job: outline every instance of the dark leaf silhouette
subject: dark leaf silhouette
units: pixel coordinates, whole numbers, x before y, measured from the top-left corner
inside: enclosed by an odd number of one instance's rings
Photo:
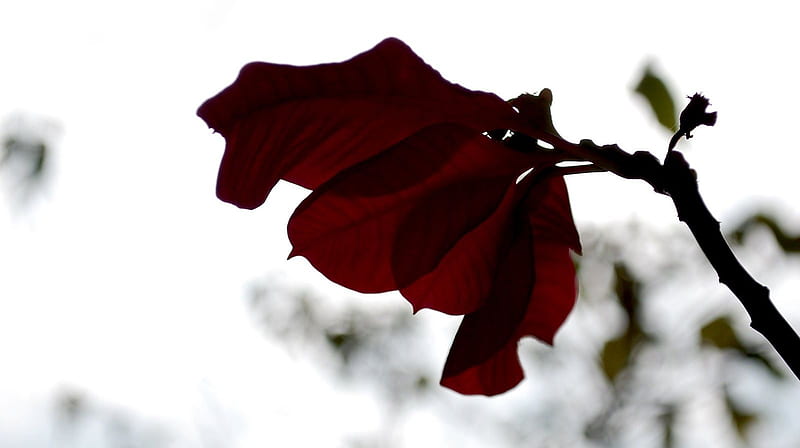
[[[506,148],[464,128],[446,124],[428,128],[382,154],[343,173],[313,192],[298,208],[289,223],[289,236],[294,248],[292,255],[302,255],[333,281],[362,292],[380,292],[407,287],[436,266],[444,254],[465,234],[476,227],[498,207],[506,191],[534,158]]]
[[[200,107],[198,114],[207,124],[226,138],[226,148],[218,176],[217,195],[223,200],[244,208],[254,208],[261,205],[278,180],[282,179],[313,189],[339,172],[377,154],[430,125],[448,122],[460,124],[481,132],[494,129],[513,129],[520,124],[511,106],[495,95],[468,90],[445,80],[398,39],[387,39],[371,50],[342,63],[300,67],[257,62],[246,65],[235,82]]]
[[[538,179],[527,179],[532,185],[529,192],[519,187],[518,195],[524,206],[516,209],[510,227],[505,230],[508,242],[498,265],[485,306],[465,316],[454,342],[444,370],[442,384],[463,393],[492,395],[503,392],[517,384],[523,376],[516,349],[517,341],[525,336],[533,336],[551,345],[554,335],[572,309],[577,291],[574,266],[569,253],[570,249],[581,251],[569,208],[565,207],[566,189],[561,177]]]
[[[253,208],[261,205],[278,180],[286,180],[314,190],[295,210],[288,227],[293,256],[301,255],[332,281],[364,293],[399,290],[417,310],[427,308],[465,316],[445,366],[442,384],[463,393],[492,395],[506,391],[523,378],[515,347],[520,338],[531,335],[549,344],[572,308],[576,296],[575,273],[570,251],[581,252],[564,180],[549,168],[560,160],[557,153],[539,146],[521,146],[517,143],[557,135],[550,117],[551,93],[546,89],[539,95],[522,95],[510,104],[491,94],[472,91],[446,81],[400,41],[389,38],[371,50],[343,63],[298,67],[254,62],[244,67],[235,83],[201,106],[198,114],[227,140],[218,180],[217,196],[240,207]]]

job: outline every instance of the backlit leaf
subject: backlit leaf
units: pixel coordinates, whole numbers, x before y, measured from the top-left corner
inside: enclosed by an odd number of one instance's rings
[[[522,337],[531,336],[552,345],[554,335],[572,309],[577,292],[574,267],[569,250],[580,251],[580,244],[576,239],[571,214],[564,216],[559,191],[565,191],[562,177],[538,180],[534,179],[529,193],[524,194],[524,187],[519,190],[527,207],[526,219],[517,219],[508,230],[511,234],[507,249],[498,264],[495,279],[485,305],[476,311],[466,315],[457,333],[442,375],[442,384],[462,393],[492,395],[504,392],[518,383],[523,376],[517,353],[517,343]],[[538,217],[550,215],[562,224],[552,227],[542,224]],[[554,230],[559,236],[547,234]]]
[[[263,63],[247,64],[233,84],[202,105],[197,113],[227,140],[217,183],[217,195],[241,208],[257,208],[280,179],[314,190],[293,213],[288,229],[293,256],[301,255],[330,280],[366,294],[398,289],[416,310],[430,308],[453,314],[465,314],[444,369],[441,383],[461,393],[495,395],[515,386],[523,376],[515,347],[521,337],[533,336],[549,345],[575,303],[575,270],[570,251],[581,252],[564,180],[550,171],[551,166],[567,157],[537,142],[554,139],[549,90],[515,99],[516,109],[493,94],[471,91],[446,81],[399,40],[387,39],[371,50],[342,63],[300,67]],[[330,333],[329,342],[342,350],[349,345],[345,333]]]
[[[244,208],[254,208],[261,205],[279,178],[313,189],[336,174],[387,149],[424,128],[439,123],[457,123],[481,132],[499,128],[514,129],[519,119],[509,104],[493,94],[472,91],[446,81],[398,39],[386,39],[374,48],[345,62],[304,67],[257,62],[246,65],[235,82],[199,107],[198,114],[207,124],[225,137],[226,145],[217,183],[217,194],[221,199]]]
[[[425,130],[397,145],[379,156],[347,170],[312,193],[296,210],[289,223],[289,237],[294,247],[292,256],[303,255],[321,272],[335,282],[361,292],[382,292],[406,287],[435,268],[444,255],[464,236],[492,214],[518,175],[534,160],[531,156],[507,149],[481,135],[462,127],[451,125],[439,125]]]

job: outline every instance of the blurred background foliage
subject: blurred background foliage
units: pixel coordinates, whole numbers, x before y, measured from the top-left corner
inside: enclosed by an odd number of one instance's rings
[[[9,202],[16,206],[21,206],[31,201],[37,193],[41,192],[52,171],[51,161],[54,150],[61,133],[60,125],[53,119],[28,113],[16,112],[5,118],[0,129],[0,138],[2,142],[0,149],[0,172]]]
[[[541,382],[539,393],[509,414],[495,415],[493,409],[470,408],[470,413],[447,412],[453,427],[476,430],[475,421],[494,428],[496,446],[643,446],[679,447],[697,444],[697,434],[709,433],[714,446],[758,446],[750,436],[751,428],[763,423],[769,405],[747,391],[781,389],[796,381],[766,343],[748,329],[741,312],[734,307],[714,307],[731,299],[722,291],[715,292],[719,300],[708,301],[707,290],[696,286],[715,278],[686,232],[661,234],[632,224],[619,228],[582,228],[585,256],[578,259],[581,294],[578,304],[553,349],[537,342],[523,344],[521,354],[527,373],[526,382]],[[432,353],[430,329],[414,324],[407,309],[369,312],[361,302],[330,312],[325,298],[279,290],[271,279],[263,282],[252,291],[252,311],[266,334],[302,356],[311,358],[344,384],[369,382],[371,389],[389,409],[384,427],[371,436],[372,446],[392,446],[405,414],[413,413],[416,407],[432,405],[452,410],[466,399],[438,387],[439,369],[446,353]],[[734,230],[746,235],[749,221]],[[580,397],[564,392],[572,388],[582,391]]]
[[[527,398],[465,398],[437,386],[446,351],[445,342],[455,328],[432,325],[426,310],[413,317],[401,299],[392,297],[393,306],[377,306],[367,300],[324,297],[313,291],[299,291],[269,276],[253,284],[248,299],[252,316],[265,337],[277,342],[295,357],[311,362],[341,389],[374,397],[382,405],[380,425],[355,432],[351,438],[330,445],[356,447],[400,447],[410,424],[431,413],[467,438],[477,438],[495,446],[648,447],[715,446],[758,447],[766,432],[783,446],[800,446],[800,434],[792,427],[781,427],[764,396],[775,396],[796,381],[766,343],[748,329],[744,314],[724,289],[709,286],[716,277],[684,229],[660,231],[633,223],[611,227],[581,226],[585,255],[577,259],[580,289],[579,302],[552,349],[534,341],[522,341],[521,354],[527,377],[521,386]],[[59,446],[171,447],[170,428],[107,403],[81,390],[66,388],[53,398],[53,419]],[[9,117],[3,126],[0,171],[10,196],[20,199],[29,198],[50,175],[49,159],[61,131],[51,120],[23,115]],[[746,252],[765,240],[752,241],[750,234],[768,232],[785,258],[800,252],[800,238],[769,213],[757,211],[733,226],[728,239]],[[649,65],[633,89],[646,102],[660,126],[672,133],[677,115],[674,97],[660,76]],[[206,427],[201,446],[230,446],[236,437],[218,435]],[[774,434],[777,427],[786,434]]]

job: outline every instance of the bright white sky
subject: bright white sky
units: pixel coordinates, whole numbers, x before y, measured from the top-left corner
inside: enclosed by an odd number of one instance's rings
[[[698,129],[686,154],[699,173],[702,191],[711,209],[725,222],[733,221],[742,207],[778,206],[797,223],[797,107],[799,103],[796,10],[783,2],[761,2],[473,1],[141,1],[137,2],[8,0],[0,4],[0,119],[19,111],[51,117],[62,127],[48,193],[27,215],[0,208],[0,357],[3,361],[0,404],[0,436],[33,424],[23,409],[65,384],[167,418],[192,412],[207,387],[247,415],[280,415],[282,424],[267,434],[250,424],[239,440],[240,446],[259,446],[289,434],[312,441],[332,435],[337,421],[310,434],[303,420],[330,414],[318,404],[313,373],[278,367],[287,354],[264,343],[253,326],[243,299],[248,283],[268,272],[282,276],[288,284],[328,285],[301,260],[284,261],[289,249],[285,234],[286,218],[304,193],[283,187],[257,212],[242,212],[214,198],[215,175],[224,144],[194,113],[200,103],[233,81],[241,65],[254,60],[303,64],[344,60],[373,46],[386,36],[400,37],[449,80],[507,97],[548,87],[554,91],[554,123],[568,139],[592,138],[599,143],[618,143],[627,150],[648,149],[662,156],[668,139],[630,91],[646,61],[653,61],[679,94],[706,93],[720,116],[717,127]],[[602,174],[570,180],[574,214],[579,222],[618,222],[633,216],[652,225],[670,225],[676,220],[670,202],[641,185]],[[777,304],[800,319],[800,308],[788,297],[775,297]],[[280,412],[269,406],[278,397],[293,397]]]

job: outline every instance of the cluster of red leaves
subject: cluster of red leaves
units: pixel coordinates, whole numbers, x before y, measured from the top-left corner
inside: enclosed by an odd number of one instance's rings
[[[464,316],[444,368],[442,384],[461,393],[494,395],[512,388],[523,378],[516,347],[520,338],[531,335],[549,344],[571,310],[576,294],[574,266],[569,251],[581,251],[563,178],[547,174],[555,159],[546,151],[512,149],[501,140],[488,138],[487,131],[505,129],[537,137],[554,132],[539,107],[519,103],[517,109],[493,94],[471,91],[446,81],[399,40],[387,39],[371,50],[345,62],[304,67],[259,63],[246,64],[235,82],[201,106],[197,114],[227,140],[216,189],[219,198],[246,209],[260,206],[280,179],[314,190],[295,210],[287,228],[295,255],[301,255],[330,280],[357,291],[369,293],[399,290],[416,310],[427,308]]]

